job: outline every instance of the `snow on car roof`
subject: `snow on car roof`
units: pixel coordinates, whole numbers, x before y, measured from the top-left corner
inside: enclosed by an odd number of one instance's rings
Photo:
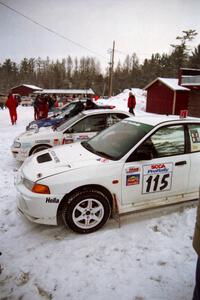
[[[190,117],[184,118],[180,118],[180,116],[178,115],[168,115],[148,114],[150,115],[147,114],[140,116],[131,116],[128,120],[130,120],[134,122],[138,122],[150,125],[155,126],[159,124],[164,122],[177,121],[186,121],[186,122],[191,120],[192,121],[196,121],[200,122],[200,118]],[[126,122],[127,119],[125,119]]]

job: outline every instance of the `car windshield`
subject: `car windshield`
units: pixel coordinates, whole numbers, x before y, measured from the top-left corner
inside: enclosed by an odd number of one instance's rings
[[[76,106],[77,105],[74,101],[74,103],[70,103],[66,108],[67,109],[63,110],[63,112],[58,116],[56,117],[59,119],[61,119],[65,117],[65,115],[69,114]]]
[[[122,121],[106,129],[88,141],[85,141],[81,143],[83,147],[92,152],[100,156],[114,160],[117,160],[121,158],[130,150],[134,147],[141,138],[153,128],[153,126],[141,123],[125,120],[127,121]]]
[[[59,132],[64,130],[69,127],[76,122],[80,120],[84,117],[84,114],[83,113],[79,113],[79,114],[75,116],[68,119],[69,120],[63,121],[63,122],[59,124],[60,125],[55,127],[54,126],[55,130],[59,131]]]

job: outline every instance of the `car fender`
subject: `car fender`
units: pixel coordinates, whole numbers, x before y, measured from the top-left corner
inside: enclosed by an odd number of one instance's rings
[[[99,163],[99,167],[95,166],[88,166],[86,172],[85,168],[79,168],[68,170],[65,172],[59,173],[42,179],[37,182],[50,186],[51,186],[51,194],[62,196],[63,198],[67,195],[72,193],[76,190],[88,186],[98,186],[104,188],[109,191],[110,194],[115,194],[120,203],[121,199],[121,171],[124,163],[120,162],[119,163],[113,162],[110,163],[103,159]]]

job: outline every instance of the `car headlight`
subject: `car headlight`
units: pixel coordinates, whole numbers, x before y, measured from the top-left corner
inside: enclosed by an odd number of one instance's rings
[[[45,194],[50,194],[50,191],[48,186],[36,183],[35,183],[33,187],[32,188],[32,192],[36,193]]]
[[[32,191],[33,185],[34,187],[35,182],[33,182],[25,178],[23,178],[23,183],[26,188],[31,191]]]
[[[48,186],[36,183],[37,182],[33,182],[25,178],[23,178],[23,183],[26,188],[34,193],[46,194],[50,194],[50,191]]]
[[[13,147],[18,148],[22,147],[21,146],[21,143],[16,141],[14,141],[13,146]]]

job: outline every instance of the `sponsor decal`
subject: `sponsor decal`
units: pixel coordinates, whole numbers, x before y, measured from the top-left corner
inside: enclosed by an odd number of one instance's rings
[[[86,140],[84,139],[88,140],[89,138],[89,136],[87,135],[81,135],[79,136],[75,139],[80,140]]]
[[[50,151],[51,154],[53,158],[56,163],[60,162],[60,161],[55,152],[54,151]]]
[[[35,140],[35,143],[50,143],[50,140]]]
[[[190,130],[191,140],[192,138],[192,143],[200,143],[200,139],[199,134],[197,130]]]
[[[167,191],[171,189],[171,185],[173,172],[173,163],[157,163],[159,164],[145,165],[143,167],[143,171],[142,188],[142,192],[143,194],[156,192]]]
[[[140,174],[130,174],[126,176],[126,186],[137,185],[140,183]]]
[[[126,169],[126,173],[130,173],[139,172],[140,170],[140,168],[138,167],[130,167]]]
[[[160,164],[155,164],[144,166],[143,167],[143,173],[144,175],[149,174],[157,174],[169,172],[172,172],[172,163],[158,163]]]
[[[59,199],[55,198],[56,197],[52,198],[48,197],[46,199],[46,203],[59,203]]]

